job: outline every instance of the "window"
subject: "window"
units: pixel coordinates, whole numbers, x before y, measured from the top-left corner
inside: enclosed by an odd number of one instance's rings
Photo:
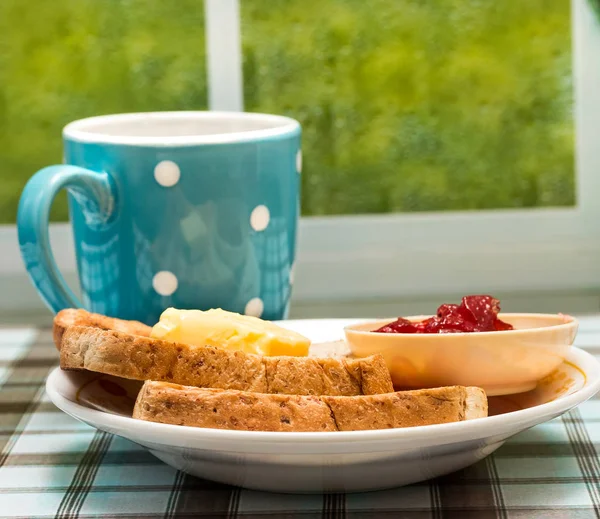
[[[574,206],[575,192],[571,25],[570,4],[564,0],[483,2],[479,0],[430,1],[292,0],[271,3],[268,10],[258,1],[241,0],[245,106],[248,111],[282,112],[300,119],[304,129],[303,215],[390,213],[394,212]]]
[[[247,109],[270,110],[275,106],[304,122],[303,214],[312,216],[302,222],[297,297],[305,299],[397,297],[471,291],[516,291],[595,290],[600,284],[599,212],[595,200],[600,188],[596,179],[600,164],[594,137],[600,124],[600,23],[598,0],[481,2],[477,0],[458,0],[447,2],[321,0],[274,2],[268,12],[251,0],[240,0],[244,66],[244,90]]]
[[[73,0],[50,6],[40,0],[30,0],[26,6],[18,2],[0,2],[0,19],[6,22],[0,37],[10,50],[1,57],[0,168],[7,181],[0,190],[0,222],[12,224],[21,187],[33,170],[60,159],[60,128],[69,120],[100,113],[168,109],[241,109],[289,114],[303,123],[303,210],[294,294],[297,300],[392,298],[481,291],[597,290],[600,286],[600,155],[597,151],[600,121],[600,0],[502,1],[459,0],[423,2],[412,0],[276,0],[266,5],[259,0],[204,0],[204,12],[201,0],[105,2]],[[53,228],[56,242],[68,245],[70,238],[66,224]],[[75,269],[68,248],[58,246],[62,269]],[[64,204],[55,211],[57,221],[66,219]]]

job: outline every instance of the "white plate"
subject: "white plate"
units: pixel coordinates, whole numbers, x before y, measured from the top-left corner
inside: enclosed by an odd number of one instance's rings
[[[73,417],[101,430],[121,436],[141,445],[169,465],[199,477],[252,489],[296,493],[334,491],[368,491],[399,486],[420,481],[461,469],[491,454],[510,437],[528,428],[556,417],[588,399],[600,390],[600,365],[590,354],[574,347],[564,363],[532,392],[490,399],[491,417],[463,422],[412,428],[348,432],[302,433],[249,432],[194,428],[146,422],[130,418],[129,414],[139,383],[87,372],[71,373],[55,369],[47,380],[46,389],[54,404]],[[290,321],[284,324],[317,341],[335,340],[341,337],[346,320]]]

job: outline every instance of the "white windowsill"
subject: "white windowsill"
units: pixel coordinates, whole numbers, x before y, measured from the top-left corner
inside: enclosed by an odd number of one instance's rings
[[[405,215],[316,219],[302,219],[300,226],[299,249],[291,317],[378,316],[431,312],[441,300],[454,300],[467,293],[491,293],[502,299],[504,307],[516,311],[567,311],[573,313],[593,312],[600,309],[600,239],[590,240],[576,233],[569,223],[576,210],[538,211],[525,215],[517,211],[491,213],[483,212],[475,218],[468,214],[424,215]],[[28,322],[43,323],[50,316],[24,271],[18,247],[15,226],[0,226],[0,248],[2,255],[0,266],[0,319],[5,322]],[[72,235],[68,224],[52,224],[51,239],[59,268],[71,286],[78,287]],[[429,236],[428,227],[433,225],[460,226],[463,231],[458,236],[444,235],[430,243],[423,243],[422,236]],[[491,225],[499,229],[492,240],[473,242],[470,236]],[[529,222],[535,227],[528,230],[525,217],[547,219],[541,229],[549,229],[547,233],[539,232],[536,241],[530,240],[530,233],[543,222]],[[401,239],[386,240],[387,233],[394,232],[397,238],[402,227],[401,219],[413,230]]]

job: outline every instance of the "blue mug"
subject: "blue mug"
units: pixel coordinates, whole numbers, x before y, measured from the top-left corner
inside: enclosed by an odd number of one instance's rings
[[[46,303],[54,312],[71,307],[153,324],[166,307],[205,309],[217,307],[266,319],[282,319],[288,316],[299,212],[299,192],[301,161],[299,122],[287,117],[246,113],[192,112],[156,112],[93,117],[68,124],[63,131],[65,165],[49,166],[37,172],[28,182],[21,196],[18,212],[18,234],[23,259],[31,280]],[[79,301],[58,270],[50,248],[48,226],[49,212],[54,197],[63,188],[67,189],[82,297]]]

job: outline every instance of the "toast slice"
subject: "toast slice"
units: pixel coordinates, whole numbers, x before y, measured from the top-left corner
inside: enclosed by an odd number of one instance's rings
[[[58,350],[60,350],[64,333],[69,326],[86,326],[99,328],[105,330],[114,330],[135,335],[148,337],[150,335],[152,328],[138,321],[131,321],[108,317],[100,314],[92,313],[82,309],[64,309],[57,313],[53,321],[53,336],[54,342]]]
[[[349,431],[410,427],[461,421],[487,416],[487,397],[481,388],[456,386],[365,396],[309,396],[262,394],[239,391],[198,388],[147,380],[138,395],[133,412],[134,418],[155,422],[196,427],[253,431],[298,432]]]
[[[262,356],[208,346],[201,347],[149,338],[116,331],[84,326],[69,326],[62,336],[60,354],[60,367],[65,370],[87,370],[135,380],[154,380],[184,385],[277,394],[322,395],[365,395],[393,392],[391,378],[383,357],[379,355],[361,359],[349,359],[298,357],[274,357]]]

